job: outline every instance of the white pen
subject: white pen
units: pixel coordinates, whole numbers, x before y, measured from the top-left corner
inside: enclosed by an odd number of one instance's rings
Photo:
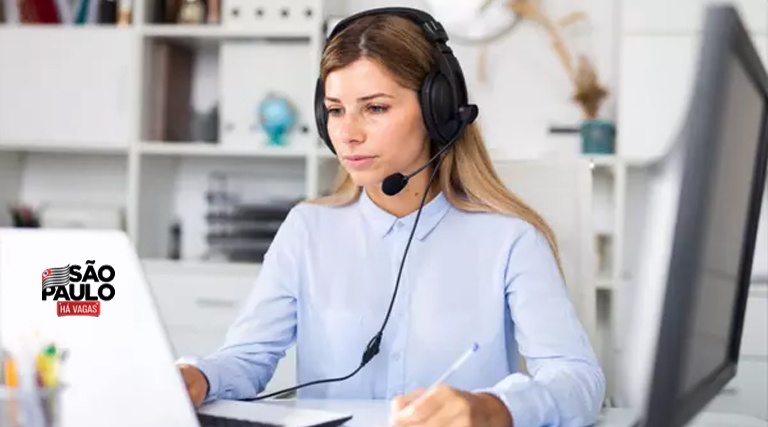
[[[411,412],[416,405],[432,390],[444,382],[466,362],[470,357],[476,353],[480,346],[476,343],[473,343],[472,347],[467,350],[422,394],[415,400],[402,410]]]

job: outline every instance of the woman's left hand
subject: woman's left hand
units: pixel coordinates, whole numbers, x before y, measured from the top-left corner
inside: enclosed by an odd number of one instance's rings
[[[390,425],[404,427],[473,427],[477,426],[490,427],[513,427],[513,422],[512,418],[503,402],[493,395],[484,393],[470,393],[455,389],[445,385],[441,385],[432,390],[426,392],[423,398],[410,407],[408,405],[417,400],[426,391],[417,390],[407,395],[395,398],[392,402]]]

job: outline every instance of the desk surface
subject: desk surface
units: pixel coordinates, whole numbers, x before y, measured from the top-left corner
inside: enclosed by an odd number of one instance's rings
[[[349,421],[346,425],[350,427],[386,427],[389,414],[389,401],[353,400],[319,400],[303,399],[301,400],[279,400],[269,401],[269,403],[303,408],[320,409],[328,411],[346,413],[353,415],[353,419]],[[737,414],[703,413],[689,427],[768,427],[768,421],[758,419]],[[629,425],[626,411],[618,409],[607,409],[600,420],[599,427],[625,427]]]

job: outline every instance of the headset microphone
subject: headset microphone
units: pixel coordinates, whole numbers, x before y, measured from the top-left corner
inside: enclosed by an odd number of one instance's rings
[[[431,158],[423,165],[415,171],[407,175],[403,175],[402,173],[395,173],[386,177],[382,183],[382,189],[383,193],[389,196],[393,196],[399,193],[407,184],[410,178],[411,178],[419,173],[431,164],[451,146],[455,142],[456,138],[455,138],[448,144],[447,144],[442,148]]]
[[[477,115],[477,107],[472,108],[460,109],[459,116],[461,123],[459,132],[432,157],[423,165],[415,171],[407,175],[398,172],[388,176],[382,181],[382,192],[389,196],[393,196],[399,193],[407,184],[410,178],[411,178],[419,173],[432,163],[452,146],[462,134],[467,125],[473,121]]]
[[[409,178],[400,173],[395,173],[385,178],[382,184],[382,189],[383,193],[389,196],[393,196],[399,193],[407,184]]]

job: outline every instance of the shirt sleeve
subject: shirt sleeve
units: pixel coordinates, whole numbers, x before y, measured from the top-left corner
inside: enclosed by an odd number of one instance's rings
[[[210,387],[204,402],[220,399],[247,399],[256,397],[265,387],[274,374],[277,364],[296,337],[296,317],[297,291],[301,277],[301,262],[300,255],[301,241],[306,231],[296,206],[294,207],[279,228],[265,256],[255,284],[243,304],[238,316],[227,332],[223,345],[210,355],[190,361],[206,375]]]
[[[502,400],[513,418],[514,427],[532,427],[551,426],[570,427],[593,425],[598,419],[605,393],[605,379],[585,331],[577,316],[549,245],[544,235],[530,225],[512,245],[505,280],[506,297],[512,319],[519,352],[526,362],[528,374],[515,373],[505,378],[493,387],[482,391],[493,394]]]

